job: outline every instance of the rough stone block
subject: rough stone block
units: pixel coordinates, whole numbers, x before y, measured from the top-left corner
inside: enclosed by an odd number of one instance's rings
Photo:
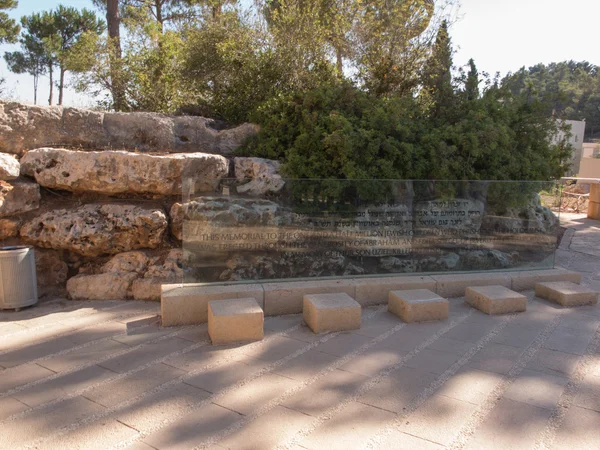
[[[437,282],[436,293],[445,298],[460,297],[464,296],[468,287],[498,285],[510,288],[512,284],[510,273],[474,273],[472,274],[440,275],[431,276]]]
[[[402,290],[389,292],[388,310],[392,313],[399,317],[405,322],[416,322],[447,319],[449,314],[449,302],[428,289],[417,289],[413,290]]]
[[[229,166],[228,160],[223,156],[199,152],[162,155],[135,153],[127,151],[79,151],[57,148],[39,148],[27,152],[21,160],[23,174],[33,177],[42,186],[51,188],[76,192],[95,192],[111,195],[122,193],[129,193],[167,195],[179,195],[182,189],[182,174],[203,173],[195,179],[197,189],[210,192],[216,188],[220,179],[228,174]]]
[[[354,281],[356,288],[354,299],[362,306],[367,306],[384,304],[388,302],[388,296],[390,291],[400,290],[425,289],[432,291],[436,291],[436,282],[432,277],[426,276],[396,276],[392,277],[362,278]]]
[[[589,201],[588,208],[588,213],[587,217],[593,219],[600,220],[600,202]]]
[[[0,153],[0,180],[12,180],[18,178],[20,174],[20,163],[14,156],[3,153]]]
[[[132,282],[139,276],[135,273],[102,273],[104,274],[88,275],[83,274],[74,276],[67,281],[67,290],[71,299],[100,300],[108,300],[112,299],[123,300],[127,298],[128,292]]]
[[[116,203],[91,203],[75,208],[53,209],[25,222],[20,230],[22,240],[40,247],[67,250],[85,256],[98,256],[106,254],[115,254],[138,249],[157,248],[161,246],[168,224],[167,218],[162,208],[134,204]]]
[[[210,301],[208,305],[208,332],[213,344],[223,344],[263,340],[264,335],[263,327],[264,323],[264,316],[263,311],[257,302],[254,298],[242,298],[240,299],[228,299],[224,300]]]
[[[501,314],[526,311],[527,305],[527,298],[523,295],[517,293],[503,286],[495,285],[490,286],[472,287],[466,288],[466,302],[475,308],[487,314]]]
[[[511,276],[512,280],[512,289],[515,291],[534,289],[536,283],[540,282],[555,281],[569,281],[578,284],[581,282],[581,274],[579,273],[559,268],[556,269],[536,270],[513,273]]]
[[[348,279],[333,279],[331,280],[299,281],[268,283],[263,283],[265,306],[264,310],[266,316],[288,314],[297,314],[303,312],[303,297],[306,295],[316,294],[345,293],[352,297],[355,295],[355,287],[354,280]]]
[[[335,293],[333,294],[327,294],[305,295],[303,301],[303,318],[313,332],[318,333],[359,329],[361,321],[361,305],[346,293]]]
[[[580,285],[569,282],[560,281],[554,282],[545,282],[537,283],[535,287],[535,295],[542,298],[546,299],[563,306],[577,306],[595,304],[598,302],[599,293]]]
[[[182,284],[162,285],[161,302],[162,326],[168,326],[198,324],[208,322],[208,301],[241,298],[254,298],[262,309],[264,302],[264,298],[262,286],[258,284],[221,285]]]
[[[38,184],[25,179],[20,178],[10,182],[0,181],[0,217],[7,217],[12,215],[25,213],[39,208],[39,204],[41,199],[40,188]]]
[[[590,184],[590,195],[589,200],[596,203],[600,204],[600,183],[592,183],[594,184]]]

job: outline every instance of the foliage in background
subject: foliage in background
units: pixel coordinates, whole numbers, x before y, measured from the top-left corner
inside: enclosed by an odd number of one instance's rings
[[[18,5],[18,0],[0,0],[0,44],[5,43],[12,43],[16,42],[20,29],[19,25],[17,23],[14,19],[9,18],[8,14],[4,11],[16,8]]]
[[[470,61],[468,74],[452,79],[452,50],[446,23],[441,26],[429,60],[425,65],[420,95],[377,96],[345,81],[324,85],[309,92],[282,95],[262,105],[251,118],[262,126],[259,135],[240,150],[240,154],[283,160],[283,174],[293,178],[490,180],[548,180],[561,177],[567,168],[572,149],[565,139],[553,143],[552,137],[569,131],[547,114],[547,105],[539,99],[517,95],[487,78],[481,91],[478,72],[474,62]]]
[[[335,79],[357,79],[367,90],[375,89],[382,95],[409,91],[418,85],[419,68],[425,57],[447,0],[440,0],[438,18],[434,20],[434,0],[373,0],[366,2],[355,0],[258,0],[251,7],[234,0],[119,0],[115,12],[115,0],[93,0],[95,5],[106,15],[110,34],[94,42],[90,39],[78,46],[81,51],[70,58],[69,68],[77,73],[74,85],[77,90],[93,94],[108,93],[102,104],[120,110],[149,110],[165,112],[196,111],[232,122],[246,122],[259,105],[282,94],[307,91]],[[119,21],[125,33],[117,33],[114,26]]]
[[[546,113],[561,119],[586,121],[586,138],[596,137],[600,131],[600,71],[598,67],[587,62],[568,61],[546,65],[540,64],[527,68],[522,68],[518,71],[505,77],[502,83],[506,86],[516,95],[522,95],[528,98],[538,98],[546,104]]]
[[[123,24],[126,31],[125,36],[103,36],[98,38],[91,36],[80,44],[78,51],[73,54],[70,63],[72,70],[76,72],[73,84],[78,91],[91,93],[96,96],[104,94],[101,104],[105,108],[123,111],[152,111],[168,113],[176,111],[183,105],[193,102],[196,96],[190,85],[185,82],[182,71],[185,35],[177,29],[182,24],[192,20],[199,14],[197,9],[186,6],[187,2],[171,0],[150,1],[123,0],[119,2],[120,11],[117,21]],[[110,17],[106,1],[99,0],[94,3]],[[116,19],[111,16],[111,22]]]
[[[37,89],[39,77],[48,73],[50,86],[49,104],[53,104],[54,70],[58,69],[58,81],[57,85],[59,92],[58,104],[62,106],[65,83],[65,76],[75,52],[79,45],[79,41],[89,34],[97,36],[105,30],[105,23],[97,18],[93,12],[84,8],[80,11],[75,8],[60,5],[56,10],[34,13],[21,19],[23,31],[19,40],[22,51],[5,53],[5,59],[10,70],[16,73],[28,73],[34,77],[34,97],[37,102]]]
[[[47,73],[50,62],[43,41],[38,39],[33,34],[24,34],[20,37],[21,51],[7,52],[4,57],[10,71],[19,74],[27,73],[33,77],[34,89],[34,104],[37,104],[37,94],[40,77]]]
[[[197,93],[198,99],[197,108],[202,114],[217,118],[225,118],[234,122],[241,122],[247,120],[249,114],[268,98],[272,97],[277,92],[280,73],[279,62],[269,50],[261,50],[264,35],[254,28],[236,11],[227,11],[217,20],[211,20],[204,27],[189,31],[185,46],[183,64],[183,71],[186,82]]]

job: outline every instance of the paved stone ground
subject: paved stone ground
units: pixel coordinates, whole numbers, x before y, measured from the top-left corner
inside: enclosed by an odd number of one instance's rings
[[[243,346],[215,347],[208,344],[206,326],[161,329],[156,325],[157,304],[112,301],[90,302],[50,301],[20,312],[1,312],[0,320],[0,448],[80,449],[273,449],[444,449],[600,449],[600,306],[562,309],[529,294],[528,312],[492,318],[466,307],[461,298],[451,300],[451,318],[441,323],[403,324],[383,308],[364,309],[361,330],[316,336],[301,324],[300,315],[266,318],[264,341]],[[570,214],[562,219],[571,228],[558,254],[558,265],[584,273],[584,284],[600,289],[600,224]]]

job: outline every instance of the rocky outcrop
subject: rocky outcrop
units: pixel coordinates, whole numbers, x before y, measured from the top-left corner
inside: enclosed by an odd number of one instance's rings
[[[19,179],[10,182],[0,181],[0,218],[8,217],[13,215],[25,213],[39,208],[40,198],[40,190],[38,184],[24,179]]]
[[[474,269],[479,270],[502,269],[509,267],[513,261],[513,255],[508,254],[498,250],[475,250],[471,251],[461,251],[460,261],[462,270],[472,270]]]
[[[118,299],[123,299],[127,298],[128,291],[133,280],[137,277],[137,273],[103,273],[94,275],[77,275],[71,278],[67,282],[67,290],[71,299],[86,299],[95,300]]]
[[[177,239],[182,240],[183,234],[183,228],[185,224],[187,232],[186,236],[191,242],[202,233],[209,231],[211,227],[217,227],[228,226],[235,227],[242,224],[248,232],[248,227],[257,226],[268,226],[277,227],[294,224],[299,226],[309,218],[292,213],[275,202],[262,199],[251,199],[220,197],[202,197],[198,199],[184,203],[175,203],[170,210],[171,224],[171,232]]]
[[[102,273],[119,273],[123,272],[128,273],[134,273],[141,274],[145,272],[149,262],[148,256],[142,251],[132,251],[118,254],[111,258],[102,268]]]
[[[0,219],[0,240],[8,239],[9,238],[18,236],[19,230],[21,224],[20,220],[16,219]]]
[[[69,279],[67,283],[67,290],[70,297],[74,299],[119,299],[132,298],[137,300],[154,301],[160,300],[161,284],[181,281],[183,276],[181,265],[182,252],[178,248],[152,257],[141,251],[134,251],[117,254],[97,270],[92,267],[83,267],[79,274]]]
[[[14,157],[8,154],[0,153],[0,180],[13,180],[19,177],[20,171],[20,164],[18,160]]]
[[[170,221],[170,234],[178,240],[182,240],[182,232],[183,222],[185,218],[185,210],[182,203],[175,202],[172,206],[169,213]]]
[[[338,256],[317,259],[310,256],[300,255],[291,256],[277,256],[273,257],[261,255],[236,255],[226,261],[226,269],[219,274],[219,281],[230,281],[253,280],[281,278],[307,278],[333,276],[348,276],[364,274],[364,269],[357,266],[343,256]]]
[[[53,148],[39,148],[28,152],[21,158],[21,170],[24,174],[34,177],[41,186],[76,192],[96,192],[110,195],[123,193],[167,195],[182,195],[182,174],[186,179],[193,180],[195,190],[213,192],[221,179],[227,175],[229,170],[228,160],[222,156],[202,153],[159,155],[140,154],[123,151],[98,151],[84,152]]]
[[[456,230],[473,232],[477,232],[481,229],[482,220],[484,216],[485,203],[480,200],[458,198],[453,200],[429,201],[415,203],[413,207],[414,229],[426,232],[433,229],[432,234],[441,230]]]
[[[26,150],[49,146],[67,146],[85,149],[121,149],[145,152],[163,152],[167,153],[192,152],[200,152],[230,155],[249,137],[257,133],[258,129],[256,125],[244,124],[234,128],[220,130],[213,120],[195,116],[171,116],[155,113],[107,113],[83,109],[57,106],[47,107],[26,105],[14,102],[0,103],[0,152],[22,155]]]
[[[280,162],[261,158],[250,158],[238,157],[234,158],[235,174],[237,181],[241,182],[248,181],[247,183],[237,186],[237,192],[243,194],[248,194],[258,196],[264,195],[270,192],[279,192],[283,187],[286,184],[279,174]]]
[[[106,254],[114,254],[142,248],[156,248],[160,246],[167,227],[167,220],[163,211],[159,209],[126,204],[89,204],[70,211],[64,209],[47,212],[25,223],[20,230],[20,236],[26,242],[44,248],[50,248],[67,250],[85,256],[96,256]]]
[[[167,283],[179,283],[183,282],[183,276],[182,261],[183,253],[181,249],[173,249],[167,255],[163,262],[160,258],[155,258],[145,273],[143,278],[139,278],[133,281],[131,288],[131,297],[136,300],[153,301],[159,301],[161,294],[161,285]]]
[[[558,217],[554,214],[550,208],[541,205],[539,196],[537,196],[525,206],[521,207],[512,207],[500,212],[488,212],[483,220],[482,229],[498,232],[515,234],[530,233],[534,235],[541,235],[545,234],[549,236],[553,235],[559,224]]]
[[[66,262],[62,260],[59,252],[53,250],[35,249],[34,251],[36,264],[36,268],[38,288],[38,293],[41,295],[52,292],[63,287],[68,277],[68,266]]]

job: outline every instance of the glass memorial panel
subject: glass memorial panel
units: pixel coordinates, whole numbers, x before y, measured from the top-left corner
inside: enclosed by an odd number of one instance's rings
[[[183,201],[176,215],[180,219],[172,224],[181,233],[184,255],[184,283],[243,282],[339,277],[386,276],[402,274],[414,274],[545,269],[553,267],[559,227],[558,215],[541,203],[541,199],[560,205],[560,191],[556,182],[486,181],[335,180],[284,179],[248,180],[222,179],[212,184],[189,176],[184,183]]]

